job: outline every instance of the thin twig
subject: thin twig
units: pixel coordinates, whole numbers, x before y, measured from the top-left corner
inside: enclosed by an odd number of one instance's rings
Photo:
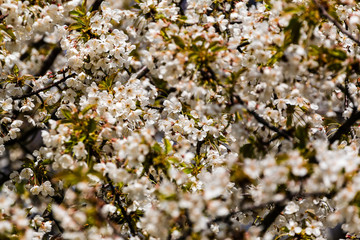
[[[329,143],[331,144],[340,139],[342,135],[346,134],[350,131],[352,126],[356,123],[356,121],[360,119],[360,112],[356,110],[354,110],[351,115],[337,130],[329,139]]]
[[[159,107],[148,105],[146,105],[146,107],[152,109],[159,110],[160,112],[164,110],[164,107]]]
[[[140,79],[141,78],[146,75],[149,71],[149,69],[145,66],[141,68],[136,74],[136,78]]]
[[[350,94],[348,88],[347,84],[345,87],[340,84],[338,84],[337,87],[344,93],[347,100],[351,100],[349,101],[353,104],[353,108],[356,112],[357,106],[354,100]]]
[[[119,194],[117,193],[109,176],[107,175],[106,174],[106,178],[108,182],[115,199],[115,200],[120,208],[122,214],[129,227],[130,231],[132,235],[137,235],[136,232],[136,231],[132,223],[131,224],[131,220],[121,202]]]
[[[319,10],[320,14],[327,18],[330,21],[337,27],[339,31],[340,31],[347,36],[352,40],[359,45],[360,45],[360,41],[354,37],[351,33],[344,29],[342,26],[336,19],[329,15],[325,8],[322,4],[320,4],[318,0],[313,0],[314,4],[315,3]]]
[[[285,131],[276,127],[268,122],[257,113],[255,111],[248,109],[244,102],[242,100],[239,96],[234,96],[238,103],[239,103],[245,107],[246,111],[252,115],[258,122],[262,124],[267,128],[277,133],[281,136],[288,140],[290,140],[293,138],[286,132],[288,131]],[[233,105],[235,104],[232,98],[231,99],[231,105]]]
[[[69,78],[73,77],[77,74],[74,73],[72,74],[71,74],[58,81],[53,83],[48,86],[45,87],[29,93],[19,96],[12,97],[13,100],[23,99],[31,96],[39,94],[39,93],[49,89],[53,87],[58,85],[59,84],[64,82]]]
[[[297,193],[288,193],[287,195],[284,199],[272,201],[256,205],[249,206],[243,207],[240,210],[234,211],[225,216],[219,217],[216,218],[209,222],[208,224],[209,228],[212,223],[223,222],[225,222],[235,215],[241,213],[252,211],[259,209],[265,208],[270,206],[275,205],[275,206],[271,212],[265,217],[262,223],[263,229],[263,233],[267,232],[266,231],[276,219],[278,215],[282,212],[284,208],[290,200],[291,201],[296,198],[317,197],[321,197],[325,196],[329,198],[331,198],[335,193],[336,192],[331,192],[329,193],[325,192],[321,192],[303,193],[299,192]]]

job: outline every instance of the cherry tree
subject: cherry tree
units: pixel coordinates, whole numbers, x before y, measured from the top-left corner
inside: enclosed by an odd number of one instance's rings
[[[234,0],[74,0],[70,1],[32,0],[0,0],[0,133],[0,239],[302,239],[328,239],[327,230],[339,226],[348,237],[356,237],[360,232],[360,126],[359,92],[360,58],[360,4],[354,0],[270,0],[256,1]]]

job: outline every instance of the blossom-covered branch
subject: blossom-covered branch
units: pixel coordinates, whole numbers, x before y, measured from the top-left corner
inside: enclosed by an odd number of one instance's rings
[[[12,97],[13,100],[23,99],[31,96],[36,95],[44,91],[49,90],[49,89],[58,85],[65,82],[68,79],[75,76],[77,74],[73,73],[67,76],[62,78],[61,80],[54,82],[51,84],[47,86],[42,88],[35,91],[30,92],[23,95],[17,96]]]
[[[63,1],[57,4],[46,0],[30,1],[4,0],[0,7],[0,239],[35,239],[52,238],[75,239],[260,239],[326,239],[328,229],[340,224],[343,231],[354,237],[360,233],[360,164],[359,89],[360,65],[357,36],[360,25],[360,5],[356,1],[316,0],[281,1],[277,0],[255,1],[229,0],[127,0]]]
[[[330,21],[338,28],[338,30],[344,34],[352,40],[358,45],[360,45],[360,40],[354,37],[351,33],[344,29],[342,25],[326,11],[325,7],[317,0],[312,0],[316,5],[319,9],[320,14],[327,18]]]

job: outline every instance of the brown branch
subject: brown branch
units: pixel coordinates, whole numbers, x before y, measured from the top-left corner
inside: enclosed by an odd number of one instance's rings
[[[90,7],[89,11],[91,12],[96,11],[100,8],[101,4],[103,1],[104,0],[95,0],[91,7]]]
[[[53,83],[48,86],[45,87],[29,93],[19,96],[12,97],[13,100],[24,99],[24,98],[39,94],[41,92],[49,89],[53,87],[58,85],[59,84],[64,82],[69,78],[73,77],[77,74],[74,73],[72,74],[71,74],[58,81]]]
[[[136,78],[140,79],[141,78],[146,75],[149,71],[149,69],[145,66],[141,68],[136,74]]]
[[[2,15],[0,10],[0,22],[4,20],[9,14]]]
[[[345,97],[345,107],[349,106],[348,105],[348,100],[350,100],[353,105],[353,108],[356,112],[357,106],[354,100],[349,92],[348,86],[346,83],[345,87],[340,84],[338,84],[337,87],[344,93]]]
[[[352,126],[359,120],[360,120],[360,112],[356,110],[354,110],[351,115],[338,129],[330,138],[329,136],[329,143],[332,144],[337,140],[339,140],[343,134],[348,134],[351,129]]]
[[[231,96],[231,105],[234,105],[235,103],[233,97],[236,97],[234,98],[238,101],[236,103],[238,103],[244,106],[247,112],[253,116],[258,122],[262,124],[267,128],[277,133],[281,136],[288,140],[291,140],[292,138],[288,133],[288,132],[278,128],[268,122],[257,113],[255,111],[248,109],[242,99],[238,96],[233,96],[232,98]]]
[[[56,46],[56,47],[52,49],[52,50],[43,63],[42,66],[37,74],[34,75],[38,76],[42,76],[50,69],[54,62],[56,58],[61,52],[62,50],[60,46]]]
[[[265,236],[264,235],[269,228],[275,221],[278,216],[279,216],[286,206],[287,205],[283,202],[281,203],[275,204],[274,208],[266,215],[261,224],[263,228],[262,228],[261,232],[261,236]]]
[[[262,223],[263,226],[266,225],[268,229],[271,225],[272,224],[268,225],[271,219],[273,219],[272,223],[273,221],[277,220],[274,217],[276,212],[278,217],[279,214],[281,214],[282,210],[279,212],[283,205],[285,207],[288,202],[293,200],[294,199],[298,198],[315,197],[321,197],[325,196],[329,198],[331,198],[334,196],[335,192],[329,192],[331,193],[323,192],[312,192],[310,193],[288,193],[286,197],[284,199],[273,201],[266,202],[261,204],[242,207],[240,210],[234,211],[225,216],[218,217],[214,219],[208,223],[209,227],[212,223],[221,222],[225,222],[235,215],[243,212],[247,212],[268,207],[275,204],[274,211],[271,216],[267,217],[269,218],[265,221],[266,217],[271,214],[271,212],[265,217]]]
[[[313,1],[318,8],[321,15],[322,15],[325,17],[335,25],[338,29],[340,31],[347,36],[357,44],[360,45],[360,41],[354,37],[351,33],[344,29],[341,24],[326,11],[325,7],[321,4],[320,4],[318,0],[313,0]]]
[[[137,235],[137,233],[131,221],[131,219],[128,215],[126,211],[121,202],[120,197],[115,188],[109,176],[107,174],[106,176],[107,182],[108,182],[112,192],[114,196],[115,202],[117,202],[123,216],[129,227],[130,231],[132,235]]]

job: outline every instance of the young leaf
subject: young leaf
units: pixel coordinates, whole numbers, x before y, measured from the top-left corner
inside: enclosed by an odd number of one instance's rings
[[[169,154],[172,150],[172,146],[169,140],[165,138],[164,137],[165,150],[165,154]]]
[[[177,46],[178,46],[182,49],[186,48],[185,47],[185,44],[183,40],[178,36],[173,35],[172,38]]]
[[[70,111],[66,109],[61,109],[61,111],[64,117],[69,120],[72,120],[72,115]]]

